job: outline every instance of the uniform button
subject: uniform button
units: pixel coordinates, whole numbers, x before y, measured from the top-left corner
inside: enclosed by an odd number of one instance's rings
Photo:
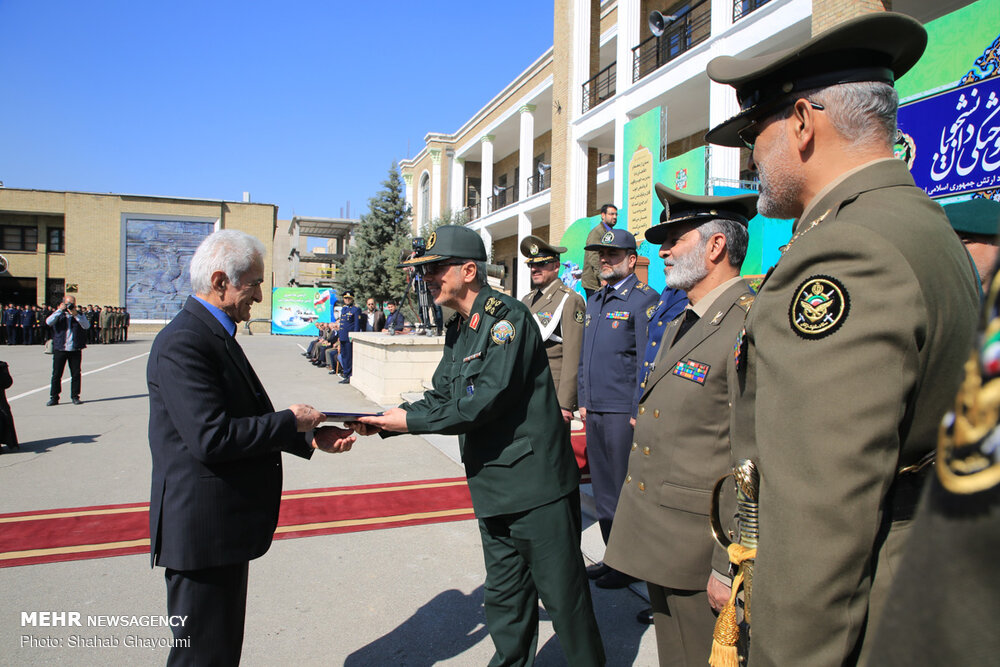
[[[650,451],[651,451],[649,446],[647,446],[643,448],[643,454],[648,456],[649,454],[650,456]]]
[[[660,413],[661,412],[657,409],[655,409],[653,414],[654,418],[658,418]]]
[[[645,490],[645,486],[643,482],[639,482],[638,487],[641,492],[644,492]]]
[[[662,321],[658,321],[657,324],[657,326],[663,326]]]
[[[640,406],[638,412],[639,416],[640,415],[644,414],[645,410],[645,408],[644,406]]]
[[[645,388],[646,387],[646,383],[644,382],[643,381],[640,385],[641,388]]]
[[[630,483],[632,478],[631,479],[631,475],[627,475],[625,481],[626,484]]]
[[[650,362],[646,361],[644,362],[644,366],[648,367],[649,363]]]
[[[639,446],[639,443],[637,442],[633,442],[632,445],[633,452],[635,449],[635,448]]]
[[[651,345],[655,347],[657,344],[657,342],[652,340]]]
[[[730,402],[729,401],[728,405],[731,409],[732,407],[732,402]]]

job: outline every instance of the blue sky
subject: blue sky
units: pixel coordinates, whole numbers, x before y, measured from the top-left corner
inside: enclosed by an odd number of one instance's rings
[[[316,1],[146,0],[0,0],[0,59],[3,102],[0,106],[0,176],[6,187],[156,195],[236,200],[250,190],[253,201],[277,204],[281,220],[296,215],[338,217],[349,200],[352,217],[365,211],[392,163],[420,151],[427,131],[453,132],[552,45],[552,3],[545,0],[511,0],[501,3],[456,0],[398,3]]]

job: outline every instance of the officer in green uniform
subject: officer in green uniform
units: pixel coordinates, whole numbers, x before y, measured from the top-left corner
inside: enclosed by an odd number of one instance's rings
[[[979,300],[973,268],[940,207],[915,185],[903,161],[893,158],[897,96],[892,83],[918,60],[926,44],[926,32],[916,19],[881,11],[848,21],[794,48],[744,59],[722,56],[708,63],[709,78],[735,87],[742,111],[706,134],[710,143],[751,149],[750,165],[760,176],[758,212],[768,217],[795,218],[793,235],[776,266],[765,277],[738,341],[738,384],[733,398],[732,447],[735,459],[754,459],[759,471],[759,534],[753,578],[749,662],[753,667],[846,665],[864,661],[905,542],[928,458],[935,450],[938,426],[961,381],[961,369],[973,337]]]
[[[666,267],[666,285],[686,292],[690,305],[666,326],[641,396],[628,466],[604,560],[610,567],[647,582],[653,613],[660,665],[704,666],[708,662],[715,619],[706,590],[710,581],[714,543],[707,528],[713,484],[730,470],[728,386],[734,380],[733,345],[754,298],[748,284],[739,276],[748,245],[747,220],[755,214],[756,194],[724,197],[688,195],[656,184],[656,193],[665,207],[660,224],[645,231],[646,241],[658,245]]]
[[[555,385],[558,400],[564,420],[568,424],[577,405],[577,377],[583,334],[586,305],[582,297],[564,284],[558,277],[560,253],[566,253],[566,248],[551,245],[538,237],[531,235],[522,240],[520,249],[530,273],[533,289],[521,300],[529,309],[539,327]]]
[[[421,268],[434,303],[456,310],[446,329],[444,356],[433,376],[433,387],[421,400],[386,411],[381,417],[363,417],[359,432],[365,434],[373,431],[458,434],[475,513],[478,518],[486,565],[485,604],[487,623],[497,651],[489,665],[533,665],[538,635],[538,600],[543,601],[570,665],[604,665],[605,656],[593,610],[580,547],[581,516],[578,469],[560,412],[548,363],[537,325],[524,304],[487,286],[485,270],[486,252],[478,233],[461,226],[441,226],[427,239],[426,254],[403,263]]]

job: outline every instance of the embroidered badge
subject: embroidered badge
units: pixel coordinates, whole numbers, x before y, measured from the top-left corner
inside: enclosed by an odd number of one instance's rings
[[[591,322],[591,314],[587,314],[585,320],[585,326],[588,328]]]
[[[484,306],[484,310],[488,313],[492,315],[497,315],[497,310],[501,307],[503,302],[499,298],[493,297],[489,297],[486,302]]]
[[[621,320],[614,320],[612,323],[612,328],[615,329],[619,328],[621,322],[619,321]]]
[[[436,232],[431,232],[431,233],[427,240],[426,249],[429,250],[435,245],[436,241]]]
[[[657,307],[663,303],[661,301],[661,303],[654,306],[649,307],[646,311],[646,313],[647,319],[651,319]]]
[[[584,321],[584,312],[579,310],[575,312],[574,318],[577,323],[583,323]]]
[[[679,361],[672,370],[671,373],[682,378],[704,385],[708,373],[710,369],[709,365],[689,359],[685,361]]]
[[[818,339],[834,333],[842,324],[847,317],[850,307],[849,298],[846,289],[840,281],[829,276],[812,276],[802,283],[796,291],[789,309],[790,324],[795,332],[800,336],[807,339]]]
[[[490,331],[491,337],[496,344],[501,345],[514,340],[516,334],[515,329],[511,322],[507,320],[501,320],[494,324]]]
[[[469,327],[473,330],[477,330],[480,323],[480,313],[474,313],[470,319],[469,323]]]
[[[614,236],[613,232],[609,231],[602,236],[601,242],[604,244],[611,244],[614,240]]]
[[[605,316],[606,319],[617,320],[628,320],[630,316],[630,311],[609,311]]]
[[[480,351],[465,357],[464,356],[463,363],[466,363],[473,360],[481,357],[483,353]]]
[[[533,255],[537,255],[539,251],[539,248],[537,244],[532,243],[529,247],[529,254]]]

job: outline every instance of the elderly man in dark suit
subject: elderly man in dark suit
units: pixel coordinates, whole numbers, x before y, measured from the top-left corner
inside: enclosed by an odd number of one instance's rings
[[[264,389],[234,337],[237,323],[249,319],[252,303],[262,301],[261,286],[264,279],[264,247],[257,239],[230,229],[211,234],[201,243],[191,262],[191,281],[195,294],[154,340],[147,367],[150,408],[149,439],[152,458],[150,529],[152,563],[165,567],[168,614],[186,617],[184,625],[173,629],[177,641],[168,658],[168,665],[238,665],[242,647],[249,560],[262,556],[269,548],[278,517],[282,476],[280,452],[286,451],[308,459],[316,447],[332,452],[349,450],[354,440],[349,431],[335,428],[316,429],[312,439],[305,435],[324,421],[324,414],[307,405],[297,404],[276,413]]]

